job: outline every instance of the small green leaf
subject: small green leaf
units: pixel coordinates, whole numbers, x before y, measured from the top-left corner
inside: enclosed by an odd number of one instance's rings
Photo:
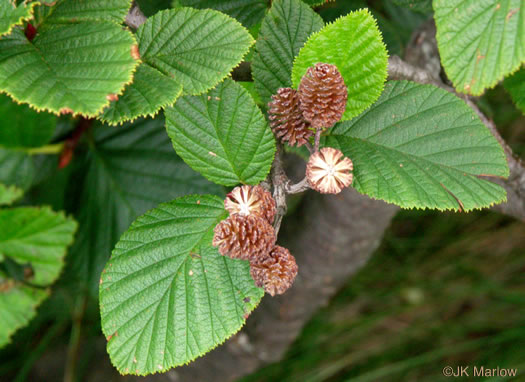
[[[49,295],[49,289],[37,289],[33,286],[47,287],[56,280],[62,268],[67,246],[71,244],[76,227],[76,223],[70,218],[66,217],[61,213],[56,213],[47,208],[35,208],[25,207],[21,208],[0,210],[0,253],[20,265],[30,267],[32,274],[25,280],[29,285],[17,280],[9,279],[5,273],[0,270],[0,323],[0,347],[6,344],[14,331],[27,324],[34,315],[36,307]]]
[[[183,84],[183,94],[201,94],[214,87],[226,77],[234,67],[240,63],[254,41],[248,31],[238,22],[225,14],[212,10],[198,10],[190,8],[178,8],[180,9],[162,11],[151,17],[137,31],[141,57],[143,61]]]
[[[494,87],[505,76],[517,71],[525,59],[525,7],[522,0],[434,0],[435,19],[437,30],[437,40],[442,62],[447,74],[458,91],[475,95],[481,95],[485,89]]]
[[[11,32],[14,26],[21,25],[24,21],[33,18],[33,8],[40,3],[34,2],[27,4],[25,2],[19,5],[20,6],[15,6],[12,1],[8,0],[0,0],[0,37]]]
[[[126,84],[130,82],[137,62],[132,56],[132,46],[135,41],[131,33],[110,22],[99,22],[52,26],[39,32],[30,43],[21,29],[16,28],[13,33],[0,39],[0,89],[8,93],[14,99],[20,102],[28,103],[37,110],[47,110],[57,114],[72,113],[88,116],[95,116],[109,103],[108,94],[120,94]]]
[[[431,85],[423,85],[402,81],[388,82],[382,97],[363,114],[353,120],[337,124],[326,141],[327,146],[339,148],[354,162],[354,187],[361,193],[396,204],[404,208],[428,208],[462,210],[466,211],[490,206],[506,199],[505,189],[483,178],[490,176],[508,177],[509,171],[503,150],[491,133],[472,110],[460,99],[444,90]]]
[[[264,16],[267,6],[267,0],[185,0],[181,0],[180,3],[185,6],[201,9],[214,9],[224,13],[236,19],[248,28],[258,23]]]
[[[119,24],[123,22],[131,6],[132,0],[55,0],[52,6],[44,4],[37,9],[39,24],[51,24],[68,23],[88,21],[111,21]]]
[[[295,60],[292,72],[293,87],[297,87],[308,68],[320,62],[336,65],[342,75],[348,90],[348,100],[342,120],[347,120],[361,113],[377,99],[381,93],[387,76],[387,70],[388,54],[375,20],[368,10],[364,9],[349,14],[338,19],[310,37]]]
[[[146,119],[116,129],[108,126],[96,126],[93,130],[93,140],[86,155],[76,154],[72,166],[73,177],[65,197],[69,203],[68,210],[74,214],[81,226],[72,250],[75,255],[71,259],[66,277],[86,288],[92,293],[96,293],[101,271],[119,237],[139,215],[163,202],[188,193],[214,193],[219,195],[223,193],[222,188],[209,182],[190,168],[177,156],[165,131],[163,118],[158,117],[154,120]]]
[[[7,205],[11,204],[18,199],[23,195],[23,190],[15,186],[7,186],[3,184],[0,183],[0,205]],[[0,253],[0,261],[2,260],[1,255]]]
[[[231,186],[241,183],[248,184],[256,184],[265,179],[270,170],[276,149],[273,135],[260,110],[243,87],[228,78],[208,93],[200,96],[189,96],[181,97],[174,106],[165,110],[167,130],[176,151],[188,165],[208,179],[216,183]]]
[[[26,191],[31,185],[35,172],[33,161],[29,155],[24,152],[0,147],[0,183],[7,185],[13,185]]]
[[[245,317],[256,307],[263,295],[262,289],[256,288],[250,276],[248,262],[221,256],[211,244],[214,226],[227,217],[222,198],[208,195],[194,195],[180,198],[164,204],[140,217],[120,239],[102,275],[100,290],[100,302],[102,329],[108,340],[108,350],[112,362],[121,373],[142,375],[165,371],[170,368],[185,364],[206,353],[237,332],[245,322]]]
[[[301,0],[305,3],[312,7],[316,7],[330,2],[334,2],[336,0]]]
[[[292,86],[291,77],[293,60],[311,34],[320,30],[324,24],[320,16],[300,0],[275,0],[269,12],[263,21],[256,44],[256,52],[252,64],[252,73],[256,89],[260,95],[265,106],[270,100],[272,95],[276,93],[279,88]]]
[[[0,146],[16,148],[23,147],[38,147],[47,144],[53,135],[57,121],[57,117],[51,114],[45,113],[39,113],[33,110],[28,105],[19,105],[14,102],[6,95],[0,94],[0,116],[2,116],[2,127],[0,130]]]
[[[140,64],[137,69],[134,75],[133,82],[125,88],[124,93],[118,97],[118,101],[112,101],[109,107],[105,109],[99,119],[111,125],[116,125],[128,121],[132,121],[140,117],[156,115],[160,109],[173,104],[182,92],[182,84],[160,72],[147,64]]]
[[[523,68],[511,76],[505,79],[504,84],[505,89],[509,92],[513,101],[516,105],[525,115],[525,66]]]

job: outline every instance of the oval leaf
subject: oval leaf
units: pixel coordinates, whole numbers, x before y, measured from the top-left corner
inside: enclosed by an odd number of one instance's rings
[[[494,87],[505,76],[517,70],[525,59],[525,6],[522,0],[434,0],[435,19],[437,30],[437,41],[442,62],[447,74],[458,91],[475,95],[481,95],[485,89]]]
[[[511,76],[505,79],[504,84],[505,89],[509,92],[513,101],[518,108],[525,114],[525,66],[523,68]]]
[[[131,6],[132,0],[91,0],[87,1],[83,0],[55,0],[52,6],[43,4],[38,10],[40,23],[50,24],[63,23],[67,23],[83,21],[111,21],[117,23],[123,22]]]
[[[108,108],[105,109],[99,119],[111,125],[117,125],[127,121],[131,121],[143,116],[154,116],[162,108],[173,104],[181,94],[183,85],[172,78],[165,75],[147,64],[140,64],[137,69],[134,75],[133,82],[125,88],[124,92],[117,100],[113,100]]]
[[[508,177],[509,171],[503,150],[491,133],[472,110],[460,99],[444,90],[431,85],[423,85],[402,81],[388,83],[382,96],[369,110],[353,120],[335,125],[325,145],[338,148],[354,162],[354,187],[361,193],[396,204],[404,208],[427,208],[465,210],[486,207],[506,200],[506,193],[502,187],[482,178],[487,176]]]
[[[318,32],[312,35],[300,51],[293,65],[292,76],[293,87],[297,87],[308,68],[320,62],[336,65],[342,75],[348,90],[348,100],[342,120],[347,120],[359,114],[377,100],[382,91],[387,75],[388,54],[375,20],[368,10],[364,9],[346,15],[327,25]]]
[[[224,13],[236,19],[248,28],[258,23],[264,16],[267,6],[266,0],[241,0],[243,1],[235,0],[179,0],[182,5],[200,9],[214,9]]]
[[[180,9],[162,11],[151,17],[137,30],[137,37],[139,41],[140,55],[143,61],[183,84],[183,94],[200,94],[212,88],[225,78],[234,67],[238,65],[253,43],[253,39],[247,30],[238,22],[225,14],[212,10],[198,10],[190,8],[178,8]]]
[[[99,22],[52,26],[43,30],[30,42],[18,27],[11,35],[0,38],[0,89],[6,92],[17,101],[27,103],[37,110],[47,110],[57,114],[73,113],[88,116],[95,116],[109,103],[108,94],[119,94],[132,77],[132,73],[137,63],[131,55],[134,39],[132,34],[111,22]]]
[[[21,208],[0,210],[0,254],[19,265],[32,270],[29,276],[25,276],[27,282],[38,287],[47,287],[56,280],[63,266],[63,259],[66,253],[66,249],[71,242],[77,225],[72,219],[65,216],[61,213],[56,213],[47,208],[33,208],[25,207]],[[36,313],[35,308],[49,295],[49,289],[39,288],[24,284],[19,280],[12,279],[0,269],[0,332],[0,347],[8,342],[11,335],[15,330],[27,324]]]
[[[320,16],[300,0],[275,0],[269,12],[263,21],[256,44],[256,51],[252,64],[252,73],[256,89],[265,105],[270,101],[271,95],[275,94],[280,87],[292,87],[291,77],[293,61],[311,34],[318,31],[323,27],[324,23]]]
[[[265,179],[270,170],[276,149],[273,135],[263,115],[245,89],[238,84],[228,79],[207,94],[199,96],[189,96],[181,97],[174,106],[165,110],[167,130],[175,149],[185,162],[208,179],[219,184],[231,186],[241,183],[248,184],[256,184]]]
[[[256,288],[250,276],[248,262],[228,258],[220,255],[211,244],[214,226],[227,216],[222,199],[214,196],[201,195],[183,197],[161,205],[138,219],[122,237],[115,249],[102,275],[100,290],[100,300],[102,328],[108,340],[108,349],[112,362],[121,373],[143,375],[162,371],[187,363],[211,350],[239,330],[245,322],[245,316],[253,310],[263,296],[262,289]]]

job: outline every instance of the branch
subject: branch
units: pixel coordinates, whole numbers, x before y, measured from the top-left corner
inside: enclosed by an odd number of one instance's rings
[[[133,1],[131,8],[126,17],[125,22],[126,25],[135,30],[139,28],[142,24],[146,22],[147,19],[136,2],[137,1]]]

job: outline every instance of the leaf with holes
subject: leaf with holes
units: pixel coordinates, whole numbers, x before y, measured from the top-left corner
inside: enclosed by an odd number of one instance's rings
[[[13,5],[13,2],[9,0],[0,0],[0,37],[11,32],[14,26],[21,25],[24,21],[33,18],[33,8],[40,3],[34,2],[27,4],[25,2],[17,6]]]
[[[161,205],[139,218],[120,239],[102,275],[100,289],[100,302],[102,329],[108,340],[107,348],[112,362],[121,373],[142,375],[165,371],[170,368],[185,364],[213,349],[238,331],[245,322],[245,317],[256,307],[263,295],[262,289],[256,288],[250,275],[248,262],[221,256],[211,244],[214,226],[228,216],[221,198],[208,195],[191,195]]]
[[[80,224],[80,228],[72,250],[77,256],[71,257],[65,276],[69,281],[79,283],[83,289],[88,289],[90,293],[96,294],[101,271],[119,237],[139,215],[163,202],[188,193],[213,193],[219,195],[223,194],[222,188],[209,182],[186,165],[175,153],[165,130],[163,118],[159,117],[154,120],[140,120],[117,129],[106,126],[95,126],[93,130],[93,140],[85,154],[78,150],[72,163],[73,178],[67,191],[68,211],[73,212]]]
[[[7,205],[11,204],[18,199],[23,195],[23,190],[15,186],[7,186],[3,184],[0,183],[0,206],[3,205]],[[0,256],[0,261],[2,260]]]
[[[434,8],[437,31],[437,40],[442,63],[448,76],[458,91],[475,95],[481,95],[485,89],[494,87],[505,76],[517,71],[525,59],[525,7],[522,0],[435,0],[433,4]]]
[[[507,178],[509,171],[503,150],[491,133],[472,110],[460,99],[444,90],[431,85],[421,85],[404,81],[398,82],[388,82],[382,97],[362,115],[350,121],[336,124],[326,141],[327,146],[339,148],[354,162],[354,187],[361,193],[396,204],[404,208],[426,208],[462,210],[467,211],[478,208],[487,207],[505,200],[507,195],[502,187],[485,179],[490,176]]]
[[[181,94],[183,85],[170,77],[165,75],[147,64],[140,64],[134,74],[133,83],[127,86],[123,93],[117,100],[113,100],[108,108],[105,109],[99,119],[111,125],[115,125],[141,117],[146,116],[154,116],[160,109],[173,104]]]
[[[256,44],[256,51],[252,64],[252,73],[256,89],[265,105],[271,100],[271,95],[275,94],[280,87],[292,87],[291,77],[293,60],[311,34],[318,31],[323,27],[324,23],[320,16],[300,0],[275,0],[269,12],[263,21]]]
[[[37,17],[39,25],[78,22],[87,21],[109,21],[119,23],[123,22],[131,6],[132,0],[56,0],[50,5],[41,5],[37,10]]]
[[[228,76],[231,70],[240,63],[254,41],[248,31],[238,22],[225,14],[212,10],[198,10],[190,8],[181,8],[177,9],[162,11],[151,17],[137,30],[137,37],[139,41],[140,55],[143,61],[167,75],[171,76],[183,85],[183,94],[200,94],[212,88]]]
[[[38,147],[47,144],[53,135],[56,127],[57,117],[51,114],[41,112],[41,113],[36,112],[26,105],[19,105],[14,102],[6,95],[0,94],[0,114],[2,117],[2,127],[0,130],[0,146],[16,148],[25,147]]]
[[[49,293],[49,289],[37,289],[49,287],[58,277],[63,265],[63,260],[67,247],[71,244],[76,227],[76,222],[60,213],[56,213],[47,208],[35,208],[25,207],[13,209],[0,209],[0,253],[6,258],[27,270],[23,280],[12,279],[4,267],[0,267],[0,323],[0,346],[5,345],[14,331],[27,324],[35,314],[36,306],[42,302]]]
[[[15,29],[13,33],[0,39],[0,90],[6,92],[20,102],[28,103],[37,110],[47,110],[57,114],[71,113],[94,117],[109,103],[108,94],[120,94],[126,84],[130,82],[137,62],[132,56],[132,47],[135,41],[131,33],[110,22],[99,22],[52,26],[39,32],[30,43],[20,29]]]
[[[189,96],[181,97],[174,106],[165,110],[167,130],[175,149],[185,162],[208,179],[216,183],[231,186],[241,183],[246,184],[256,184],[264,180],[269,173],[276,149],[274,137],[263,115],[245,89],[240,85],[228,79],[207,94],[199,96]]]
[[[505,89],[509,92],[513,101],[517,107],[521,109],[524,114],[525,112],[525,66],[523,68],[511,76],[505,79],[504,84]]]
[[[377,99],[381,93],[387,76],[387,70],[388,54],[375,20],[368,10],[364,9],[349,14],[336,20],[311,36],[299,53],[293,65],[292,76],[293,87],[297,87],[308,68],[320,62],[336,65],[340,72],[348,89],[348,100],[342,120],[347,120],[361,113]]]
[[[181,0],[180,3],[185,6],[201,9],[214,9],[224,13],[236,19],[248,28],[258,23],[264,16],[267,6],[267,0]]]

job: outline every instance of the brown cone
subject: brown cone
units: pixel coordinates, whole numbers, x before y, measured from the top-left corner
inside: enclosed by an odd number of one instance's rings
[[[301,81],[298,89],[300,102],[299,105],[305,119],[315,128],[328,128],[332,126],[340,120],[345,110],[348,94],[348,90],[340,73],[335,65],[322,63],[318,63],[313,67],[309,68]]]
[[[262,258],[257,262],[252,262],[250,266],[250,273],[255,282],[256,286],[263,287],[266,292],[273,296],[276,294],[283,294],[292,284],[298,272],[298,267],[294,258],[286,248],[276,245],[266,257]]]
[[[273,222],[276,211],[276,204],[270,192],[258,185],[256,186],[242,185],[244,186],[235,187],[226,197],[224,202],[226,210],[227,210],[232,214],[237,214],[246,216],[252,214],[266,219],[271,224]]]
[[[219,253],[235,259],[239,259],[255,261],[259,258],[266,255],[275,246],[276,237],[274,229],[266,220],[255,215],[250,215],[246,216],[235,214],[217,224],[214,230],[213,246],[218,247]]]
[[[311,130],[309,125],[305,120],[299,106],[299,97],[297,91],[291,88],[279,88],[277,94],[272,96],[272,100],[268,105],[269,108],[268,113],[272,130],[277,138],[284,142],[288,142],[290,146],[301,146],[308,142],[308,139],[313,135],[313,131]]]
[[[350,186],[353,180],[353,175],[351,172],[353,169],[353,164],[351,160],[343,155],[342,151],[330,147],[326,147],[311,155],[307,164],[306,173],[307,181],[311,188],[321,193],[328,194],[336,194],[342,191],[346,187]]]

